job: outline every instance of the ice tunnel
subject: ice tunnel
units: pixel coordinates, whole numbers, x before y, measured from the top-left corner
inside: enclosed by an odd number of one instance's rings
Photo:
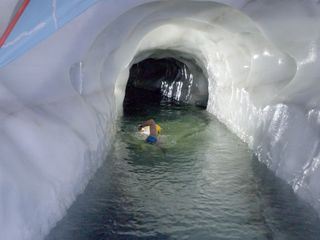
[[[123,110],[124,114],[135,114],[140,111],[144,111],[150,104],[158,106],[162,103],[185,104],[193,105],[203,108],[207,108],[208,94],[208,83],[207,78],[200,67],[192,59],[182,58],[183,53],[166,51],[155,51],[153,55],[146,59],[135,64],[131,67],[128,81],[126,87],[125,96],[123,102]]]
[[[320,4],[315,0],[259,0],[169,1],[135,0],[81,0],[65,1],[59,0],[19,1],[5,0],[0,3],[0,34],[5,34],[5,29],[15,18],[17,12],[25,5],[20,17],[0,49],[0,116],[1,122],[0,149],[1,153],[0,170],[0,213],[1,239],[42,239],[65,214],[68,208],[83,190],[108,153],[115,131],[115,119],[122,114],[123,101],[131,67],[151,58],[157,60],[174,58],[200,74],[197,78],[205,78],[208,92],[206,108],[239,137],[255,152],[259,159],[279,177],[291,185],[296,194],[310,204],[320,214],[319,162],[320,89],[319,44]]]

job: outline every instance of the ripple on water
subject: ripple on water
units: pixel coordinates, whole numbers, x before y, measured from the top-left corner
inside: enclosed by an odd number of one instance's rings
[[[136,136],[136,125],[147,117],[139,116],[119,119],[119,128],[112,151],[102,167],[98,171],[85,190],[84,194],[80,195],[67,214],[50,233],[46,240],[61,239],[67,240],[102,239],[243,239],[288,239],[292,240],[311,239],[320,239],[319,220],[316,214],[293,194],[290,188],[256,160],[246,145],[206,112],[192,107],[175,107],[174,109],[164,106],[155,113],[150,110],[149,115],[154,117],[163,129],[160,147],[146,144]]]

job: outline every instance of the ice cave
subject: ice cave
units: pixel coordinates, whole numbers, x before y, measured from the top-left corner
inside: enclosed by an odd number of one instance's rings
[[[0,240],[114,239],[320,239],[319,221],[320,209],[320,94],[320,59],[320,2],[315,0],[32,0],[0,0],[0,117],[1,121],[0,148]],[[145,143],[135,135],[135,127],[140,121],[154,115],[163,129],[164,147],[159,149]]]

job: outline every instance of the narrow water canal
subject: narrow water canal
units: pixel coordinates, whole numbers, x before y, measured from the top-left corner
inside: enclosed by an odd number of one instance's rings
[[[193,239],[198,240],[219,239],[286,239],[290,240],[313,239],[320,239],[320,225],[317,215],[294,195],[289,187],[257,161],[248,147],[206,111],[194,107],[165,105],[157,108],[150,108],[147,112],[124,117],[120,119],[112,151],[85,190],[78,198],[66,215],[51,232],[46,240],[91,240],[114,239]],[[163,129],[160,139],[160,147],[144,143],[136,131],[139,123],[146,120],[147,116],[153,116]]]

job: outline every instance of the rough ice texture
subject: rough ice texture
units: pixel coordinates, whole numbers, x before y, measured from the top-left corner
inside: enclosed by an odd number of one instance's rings
[[[1,154],[0,169],[0,239],[42,239],[64,214],[66,210],[85,186],[106,155],[114,132],[114,120],[120,113],[130,66],[153,52],[167,50],[170,58],[173,52],[180,52],[197,62],[208,77],[209,87],[208,111],[214,114],[257,153],[259,160],[263,162],[279,176],[290,184],[296,193],[320,212],[320,189],[318,185],[320,177],[320,148],[319,143],[320,105],[319,30],[320,7],[318,1],[272,0],[241,1],[237,0],[219,1],[231,6],[205,1],[162,1],[144,4],[149,1],[122,0],[118,1],[99,1],[79,16],[16,60],[0,69],[0,150]]]

